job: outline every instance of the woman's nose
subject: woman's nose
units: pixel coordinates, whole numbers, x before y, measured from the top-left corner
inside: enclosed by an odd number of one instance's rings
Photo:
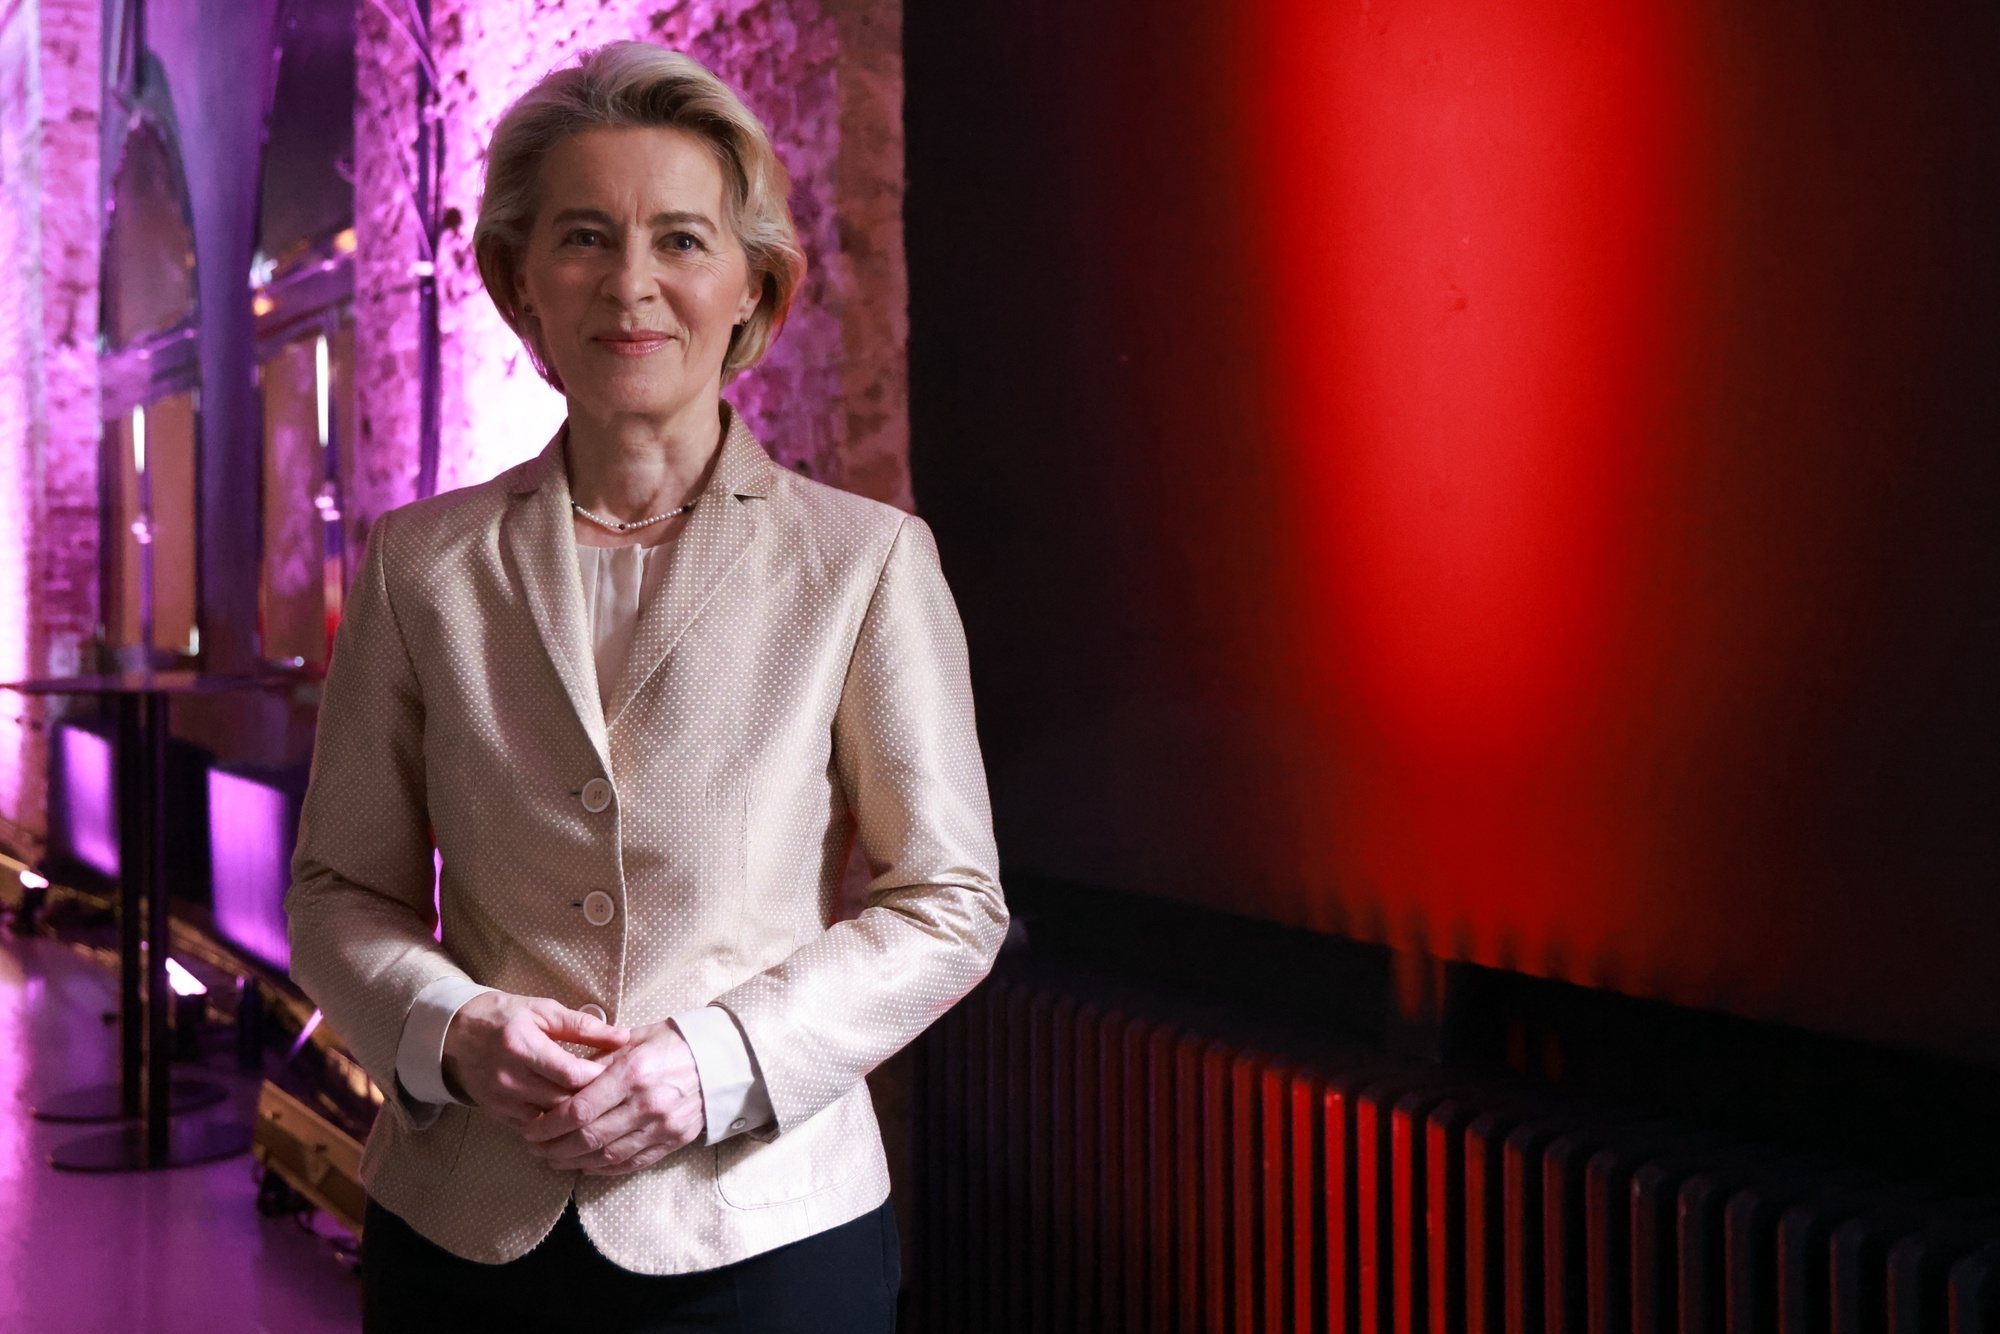
[[[604,284],[605,295],[622,306],[636,306],[658,296],[656,276],[651,254],[643,249],[626,248],[620,251]]]

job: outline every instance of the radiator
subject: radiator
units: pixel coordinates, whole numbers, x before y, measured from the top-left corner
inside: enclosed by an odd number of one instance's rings
[[[1806,1334],[2000,1334],[2000,1203],[1883,1179],[1782,1147],[1735,1143],[1628,1108],[1583,1105],[1549,1090],[1318,1043],[1255,1041],[1218,1019],[1105,984],[998,971],[917,1044],[917,1161],[905,1328],[923,1334],[1268,1332],[1390,1334]]]

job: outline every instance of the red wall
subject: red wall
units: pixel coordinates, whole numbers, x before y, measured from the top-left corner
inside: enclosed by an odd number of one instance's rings
[[[941,74],[977,43],[910,24],[914,468],[971,627],[1005,860],[1016,870],[1168,895],[1472,961],[1992,1061],[2000,1058],[2000,692],[2000,335],[1999,26],[1982,6],[1786,2],[1729,10],[1679,3],[1263,0],[1243,7],[1134,6],[1120,19],[995,20],[985,50],[1011,74],[967,91],[1005,129],[954,129]],[[943,165],[973,156],[980,178],[944,184]],[[953,253],[988,263],[988,280],[956,270]]]

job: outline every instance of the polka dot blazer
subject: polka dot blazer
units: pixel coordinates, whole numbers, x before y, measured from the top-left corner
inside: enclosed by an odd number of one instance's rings
[[[468,1259],[496,1264],[524,1254],[551,1229],[571,1196],[598,1249],[625,1268],[660,1275],[716,1267],[809,1235],[873,1210],[888,1194],[886,1164],[864,1077],[965,995],[989,970],[1007,928],[961,626],[924,521],[777,468],[732,412],[719,458],[633,635],[631,650],[601,699],[579,577],[561,432],[534,458],[489,481],[402,506],[376,520],[337,635],[286,901],[295,979],[379,1087],[392,1091],[398,1038],[414,997],[447,976],[603,1011],[631,1027],[712,1002],[737,1018],[769,1092],[776,1123],[710,1146],[695,1142],[636,1174],[597,1177],[553,1169],[526,1151],[514,1130],[471,1107],[420,1102],[393,1090],[366,1144],[361,1175],[371,1194],[435,1242]],[[864,911],[836,922],[843,866],[858,835],[871,874]]]

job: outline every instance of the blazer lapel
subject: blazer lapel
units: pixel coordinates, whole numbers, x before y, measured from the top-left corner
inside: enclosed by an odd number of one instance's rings
[[[502,539],[511,556],[541,643],[606,773],[610,772],[608,733],[598,695],[594,645],[582,596],[567,476],[562,452],[567,430],[565,422],[538,457],[525,463],[510,488],[515,498],[503,524]]]
[[[747,550],[763,519],[762,499],[768,495],[772,461],[733,408],[724,403],[727,426],[715,466],[669,556],[670,563],[651,599],[642,605],[626,661],[605,702],[606,729],[615,726],[624,709],[672,651],[687,628]]]

